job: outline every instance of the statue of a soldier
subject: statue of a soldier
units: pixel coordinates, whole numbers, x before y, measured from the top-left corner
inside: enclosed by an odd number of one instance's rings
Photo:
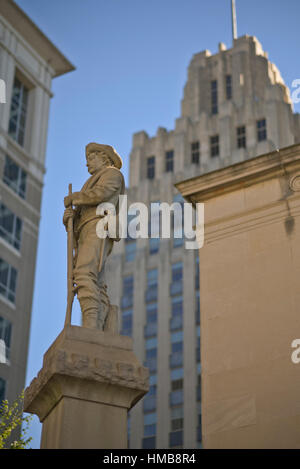
[[[86,165],[91,176],[85,183],[80,192],[75,192],[65,197],[64,202],[66,208],[64,213],[63,222],[67,230],[69,219],[73,219],[74,246],[75,250],[73,277],[74,290],[77,294],[82,313],[82,327],[103,329],[110,305],[104,277],[104,269],[107,256],[111,253],[114,241],[119,239],[110,237],[100,238],[97,234],[97,224],[101,216],[97,211],[97,206],[101,203],[109,203],[114,205],[117,214],[119,209],[119,195],[124,194],[125,188],[124,179],[120,170],[122,166],[122,160],[114,148],[108,145],[89,143],[86,147]]]

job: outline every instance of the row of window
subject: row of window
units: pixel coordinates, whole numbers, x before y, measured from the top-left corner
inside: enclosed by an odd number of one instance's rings
[[[147,284],[145,293],[146,311],[146,322],[144,330],[145,342],[145,357],[144,366],[148,367],[150,372],[150,388],[148,393],[143,400],[144,421],[143,448],[155,448],[156,440],[156,403],[157,384],[156,380],[157,364],[157,323],[158,269],[152,269],[147,272]],[[183,297],[177,293],[182,293],[182,288],[173,290],[170,326],[171,331],[170,344],[170,353],[169,362],[171,373],[171,387],[169,399],[169,403],[171,408],[171,416],[169,440],[170,447],[181,446],[183,439],[183,357],[183,332],[182,328],[183,306]],[[183,274],[183,265],[181,261],[172,265],[172,285],[178,285],[182,284]],[[123,279],[123,295],[133,297],[133,276],[128,276]],[[130,317],[130,328],[132,325],[132,310],[123,310],[122,331],[129,327],[125,325]],[[197,328],[197,334],[200,342],[200,328]],[[198,387],[197,388],[197,400],[199,396]],[[197,349],[199,348],[197,338]],[[196,432],[199,433],[198,427]]]
[[[173,403],[170,409],[170,422],[169,443],[169,447],[177,447],[183,445],[183,432],[184,422],[183,399],[183,379],[172,381],[172,390],[170,394],[170,398],[173,397]],[[142,444],[143,448],[155,448],[155,441],[157,426],[157,414],[155,408],[154,410],[144,414],[144,436]],[[197,409],[198,419],[196,431],[196,437],[198,442],[201,442],[202,438],[201,419],[201,403],[199,399]],[[156,393],[156,385],[152,391],[152,386],[150,385],[149,393]],[[201,389],[199,383],[201,381],[200,374],[197,385],[197,389]],[[147,398],[150,402],[151,396]]]
[[[173,247],[175,248],[183,245],[184,239],[183,227],[184,213],[184,200],[180,193],[174,195],[173,200],[172,210],[170,213],[170,219],[171,225],[170,235],[173,230]],[[151,202],[150,213],[150,219],[148,225],[149,247],[149,254],[151,255],[159,252],[160,239],[159,237],[161,230],[162,220],[161,205],[160,201]],[[137,216],[135,215],[128,215],[128,235],[125,241],[125,261],[130,262],[135,259],[136,251],[136,239],[129,235],[130,222]]]
[[[261,119],[256,122],[257,141],[259,142],[263,141],[267,139],[267,132],[266,119]],[[246,148],[247,144],[246,135],[246,126],[239,126],[236,130],[236,142],[237,148]],[[220,152],[219,135],[214,135],[210,137],[210,156],[212,157],[219,156]],[[199,164],[200,160],[200,142],[199,141],[191,143],[191,163],[195,164]],[[165,172],[173,172],[174,168],[174,151],[172,150],[165,153]],[[155,179],[155,156],[151,156],[147,158],[147,179]]]
[[[170,289],[171,303],[171,312],[170,329],[174,330],[182,324],[183,304],[183,300],[182,296],[183,290],[183,263],[181,261],[176,263],[172,264]],[[157,301],[158,297],[158,268],[147,271],[147,281],[145,295],[146,310],[147,324],[145,328],[145,333],[149,336],[151,329],[153,332],[156,328],[152,325],[148,327],[148,322],[153,323],[157,321],[157,305],[152,303]],[[123,277],[123,292],[121,300],[121,306],[124,318],[128,324],[127,330],[129,327],[130,321],[132,321],[132,314],[134,287],[134,279],[133,275]],[[200,324],[200,306],[199,301],[200,297],[199,288],[199,258],[197,255],[195,265],[195,278],[196,300],[196,308],[195,312],[196,316],[196,324]]]

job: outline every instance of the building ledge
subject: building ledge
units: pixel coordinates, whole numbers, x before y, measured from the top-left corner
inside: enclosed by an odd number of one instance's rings
[[[71,71],[75,70],[74,66],[58,49],[16,3],[12,0],[0,0],[0,8],[1,14],[22,36],[27,42],[54,70],[54,77],[57,77]]]
[[[257,183],[259,179],[266,180],[280,174],[283,174],[288,171],[288,167],[299,166],[300,160],[300,144],[296,144],[273,152],[258,156],[249,160],[237,163],[224,168],[191,178],[175,184],[175,186],[183,196],[187,200],[193,203],[205,201],[213,197]]]

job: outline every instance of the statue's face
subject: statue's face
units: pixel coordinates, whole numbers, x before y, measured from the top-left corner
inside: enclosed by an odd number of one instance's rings
[[[86,165],[88,169],[88,171],[91,175],[98,171],[99,170],[107,166],[107,157],[105,153],[103,152],[89,152],[86,159],[87,160],[87,164]]]

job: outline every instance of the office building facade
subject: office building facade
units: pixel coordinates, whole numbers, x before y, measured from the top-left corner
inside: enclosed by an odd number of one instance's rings
[[[7,398],[11,403],[24,389],[35,270],[43,182],[45,170],[45,157],[50,97],[52,97],[51,86],[52,79],[74,69],[72,65],[20,8],[12,0],[0,0],[0,78],[5,85],[5,102],[0,103],[0,286],[0,401]]]

